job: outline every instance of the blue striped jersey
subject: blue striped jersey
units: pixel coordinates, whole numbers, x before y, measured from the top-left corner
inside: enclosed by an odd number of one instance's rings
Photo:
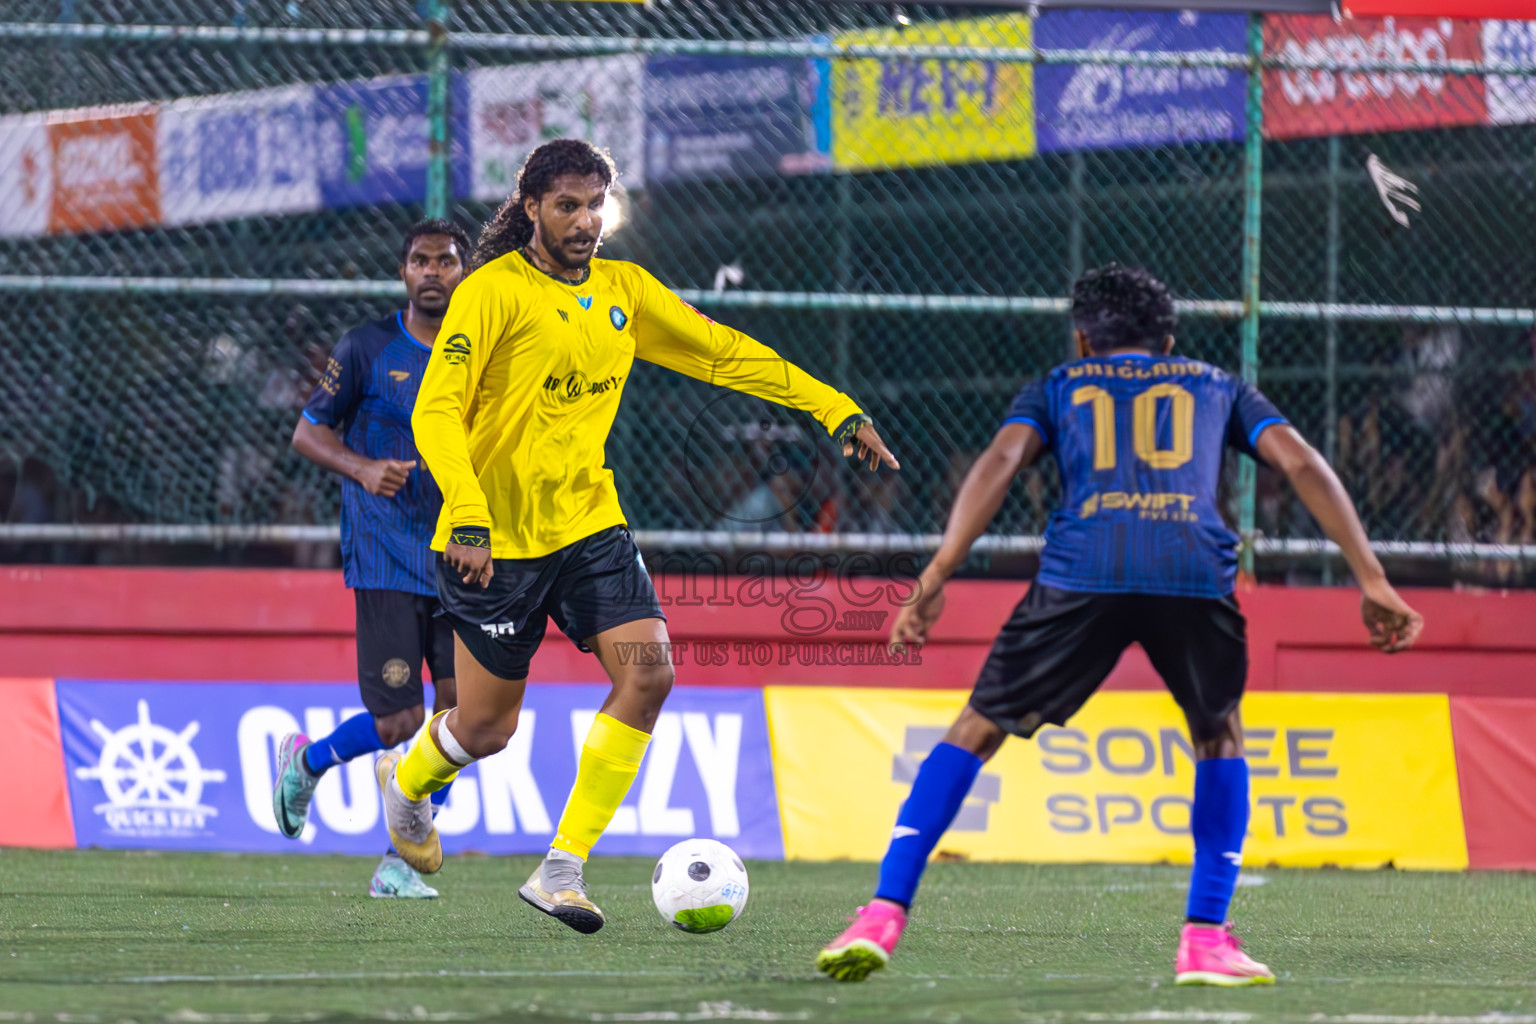
[[[435,558],[430,545],[442,504],[442,493],[419,457],[410,422],[419,385],[433,349],[412,337],[405,329],[401,313],[357,326],[342,336],[302,415],[310,422],[343,430],[342,440],[357,453],[373,459],[417,460],[405,484],[391,499],[372,495],[360,484],[344,477],[341,523],[341,540],[345,582],[349,588],[394,590],[436,597]]]
[[[1034,426],[1058,461],[1063,497],[1048,526],[1037,582],[1071,591],[1221,597],[1234,591],[1238,536],[1223,522],[1216,503],[1224,450],[1229,445],[1252,456],[1261,431],[1287,421],[1259,390],[1217,367],[1184,357],[1127,354],[1083,359],[1064,364],[1022,389],[1003,421]]]

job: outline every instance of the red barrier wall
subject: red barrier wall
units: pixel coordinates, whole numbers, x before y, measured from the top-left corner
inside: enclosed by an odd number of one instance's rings
[[[1536,594],[1417,591],[1404,595],[1427,617],[1421,644],[1408,654],[1388,658],[1366,647],[1354,590],[1258,587],[1238,595],[1249,620],[1253,690],[1449,693],[1469,857],[1473,868],[1536,868],[1536,669]],[[165,570],[10,567],[0,570],[0,665],[10,676],[167,679],[306,681],[354,679],[353,606],[339,573],[243,570]],[[696,645],[678,658],[680,680],[692,684],[788,684],[969,687],[995,633],[1026,588],[1014,582],[957,582],[949,587],[947,611],[918,664],[880,667],[821,663],[825,651],[882,647],[901,588],[871,582],[796,589],[757,578],[729,578],[707,583],[664,574],[656,578],[674,640]],[[9,807],[0,796],[0,821],[27,821],[25,835],[0,834],[0,843],[68,847],[74,844],[51,678],[9,680],[0,689],[0,705],[14,725],[8,757],[26,766],[25,808]],[[539,680],[594,680],[597,664],[553,629],[532,670]],[[1113,688],[1141,689],[1161,686],[1138,648],[1130,650],[1109,680]],[[699,643],[724,644],[725,664],[700,664]],[[767,653],[767,664],[759,664],[749,653]]]
[[[0,660],[9,675],[48,677],[283,680],[349,679],[355,676],[352,599],[336,572],[23,567],[0,569]],[[704,665],[688,654],[679,655],[679,678],[691,684],[769,684],[969,686],[997,629],[1025,591],[1018,582],[959,581],[950,585],[946,613],[917,665],[875,667],[817,663],[826,649],[781,649],[798,628],[806,641],[876,645],[885,639],[896,602],[907,592],[895,584],[838,581],[796,590],[781,582],[742,576],[702,580],[658,574],[657,582],[675,642],[768,643],[769,665],[740,664],[743,649],[729,647],[725,665]],[[1347,588],[1260,587],[1240,593],[1251,639],[1251,690],[1436,692],[1483,697],[1536,697],[1536,592],[1411,591],[1406,597],[1427,616],[1420,647],[1405,657],[1384,657],[1365,646],[1356,592]],[[553,629],[534,665],[535,679],[591,680],[598,667]],[[1110,687],[1140,689],[1160,686],[1141,651],[1132,649],[1110,679]],[[848,612],[874,613],[879,628],[837,628],[872,624],[844,619]]]

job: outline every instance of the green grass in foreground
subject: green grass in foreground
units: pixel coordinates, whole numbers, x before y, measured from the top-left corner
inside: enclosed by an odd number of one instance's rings
[[[597,936],[578,936],[520,903],[514,891],[534,865],[531,858],[454,857],[435,880],[444,898],[422,903],[370,900],[365,892],[373,860],[335,857],[151,854],[102,851],[39,852],[0,850],[0,1020],[244,1022],[361,1018],[464,1020],[495,1018],[608,1021],[741,1019],[1086,1022],[1178,1021],[1335,1024],[1428,1024],[1429,1015],[1464,1019],[1491,1013],[1485,1024],[1536,1024],[1536,876],[1262,870],[1239,890],[1235,911],[1252,952],[1281,975],[1273,989],[1177,989],[1170,982],[1186,869],[1158,867],[939,864],[930,869],[913,925],[891,968],[860,985],[837,984],[813,972],[811,958],[867,893],[876,873],[870,864],[753,863],[751,901],[744,918],[718,934],[694,936],[663,926],[650,903],[650,861],[599,858],[588,868],[592,891],[611,923]]]

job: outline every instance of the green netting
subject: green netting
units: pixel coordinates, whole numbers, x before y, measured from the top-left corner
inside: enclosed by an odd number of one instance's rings
[[[1013,393],[1067,353],[1068,327],[1062,315],[1007,310],[1001,299],[1062,297],[1078,271],[1112,259],[1153,268],[1181,298],[1229,304],[1185,313],[1180,348],[1227,367],[1239,365],[1247,158],[1241,138],[1034,152],[1007,121],[909,136],[894,149],[841,133],[820,156],[806,140],[754,141],[800,162],[710,174],[661,174],[641,77],[620,88],[600,82],[681,49],[728,63],[743,40],[800,48],[835,42],[1018,49],[1028,18],[986,7],[663,0],[655,3],[460,3],[447,19],[450,109],[472,102],[474,74],[501,74],[512,98],[482,125],[452,109],[453,217],[473,229],[495,205],[470,172],[474,131],[532,140],[559,130],[602,136],[628,115],[643,131],[616,152],[625,181],[625,220],[604,255],[639,261],[699,305],[859,398],[876,416],[906,466],[895,480],[841,473],[832,447],[798,419],[649,367],[637,367],[608,450],[634,525],[644,529],[935,533],[967,463],[986,443]],[[1263,147],[1261,295],[1267,303],[1362,304],[1368,311],[1280,310],[1260,319],[1257,380],[1339,468],[1378,541],[1536,541],[1536,382],[1529,323],[1474,323],[1494,315],[1383,311],[1380,306],[1526,308],[1536,292],[1536,249],[1525,241],[1536,195],[1536,126],[1520,122],[1519,77],[1495,88],[1472,76],[1427,79],[1399,71],[1269,70],[1266,90],[1360,89],[1376,120],[1301,102],[1304,130],[1272,123]],[[425,187],[394,181],[389,199],[313,199],[287,211],[201,209],[170,226],[165,212],[81,225],[44,210],[38,230],[20,230],[24,163],[0,160],[0,262],[8,300],[0,309],[0,508],[11,521],[306,524],[335,521],[338,484],[288,450],[293,423],[328,349],[348,326],[393,309],[394,298],[345,288],[392,278],[399,232],[429,207]],[[64,122],[103,104],[166,111],[187,100],[282,88],[426,80],[434,5],[411,3],[12,0],[5,10],[0,116]],[[828,84],[832,130],[847,134],[848,77],[873,67],[891,83],[924,63],[804,59],[799,131],[816,135],[814,82]],[[1278,480],[1259,474],[1253,527],[1269,538],[1315,538],[1317,529]],[[932,64],[928,96],[1027,80],[1055,59],[1034,66],[972,63]],[[1030,535],[1043,529],[1056,482],[1050,468],[1031,473],[1001,512],[999,532]],[[1071,86],[1122,92],[1191,68],[1132,69],[1111,63]],[[1401,225],[1366,167],[1371,156],[1419,189]],[[868,298],[863,308],[772,295],[774,309],[712,297],[719,288]],[[319,293],[248,294],[239,281],[316,281]],[[914,309],[914,295],[1000,300],[980,309]],[[1274,37],[1268,56],[1291,60],[1352,59],[1347,51],[1282,47]],[[159,279],[127,292],[36,277]],[[1431,61],[1444,52],[1360,51],[1353,59]],[[366,29],[349,39],[274,33],[286,30]],[[555,79],[598,81],[575,103]],[[163,284],[170,279],[215,279],[192,295]],[[643,53],[592,57],[604,39]],[[1462,575],[1512,578],[1479,565],[1461,565]],[[1205,68],[1241,90],[1244,72]]]

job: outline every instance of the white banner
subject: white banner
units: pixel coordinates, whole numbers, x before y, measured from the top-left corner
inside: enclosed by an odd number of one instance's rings
[[[529,152],[545,141],[561,137],[578,137],[608,149],[619,167],[621,183],[628,189],[642,188],[644,181],[644,121],[641,97],[643,62],[639,56],[618,55],[479,69],[468,72],[470,118],[471,196],[492,201],[503,199],[514,189],[517,174]]]
[[[53,190],[53,161],[44,114],[0,117],[0,198],[0,237],[21,237],[42,235],[48,232]]]
[[[1536,75],[1487,75],[1486,80],[1486,100],[1489,124],[1515,124],[1536,122]],[[1484,57],[1488,62],[1509,61],[1528,68],[1536,65],[1536,23],[1520,21],[1488,20],[1481,25]]]
[[[262,215],[302,212],[320,208],[320,193],[313,137],[313,90],[306,85],[178,100],[160,107],[157,144],[163,222],[171,225]]]

